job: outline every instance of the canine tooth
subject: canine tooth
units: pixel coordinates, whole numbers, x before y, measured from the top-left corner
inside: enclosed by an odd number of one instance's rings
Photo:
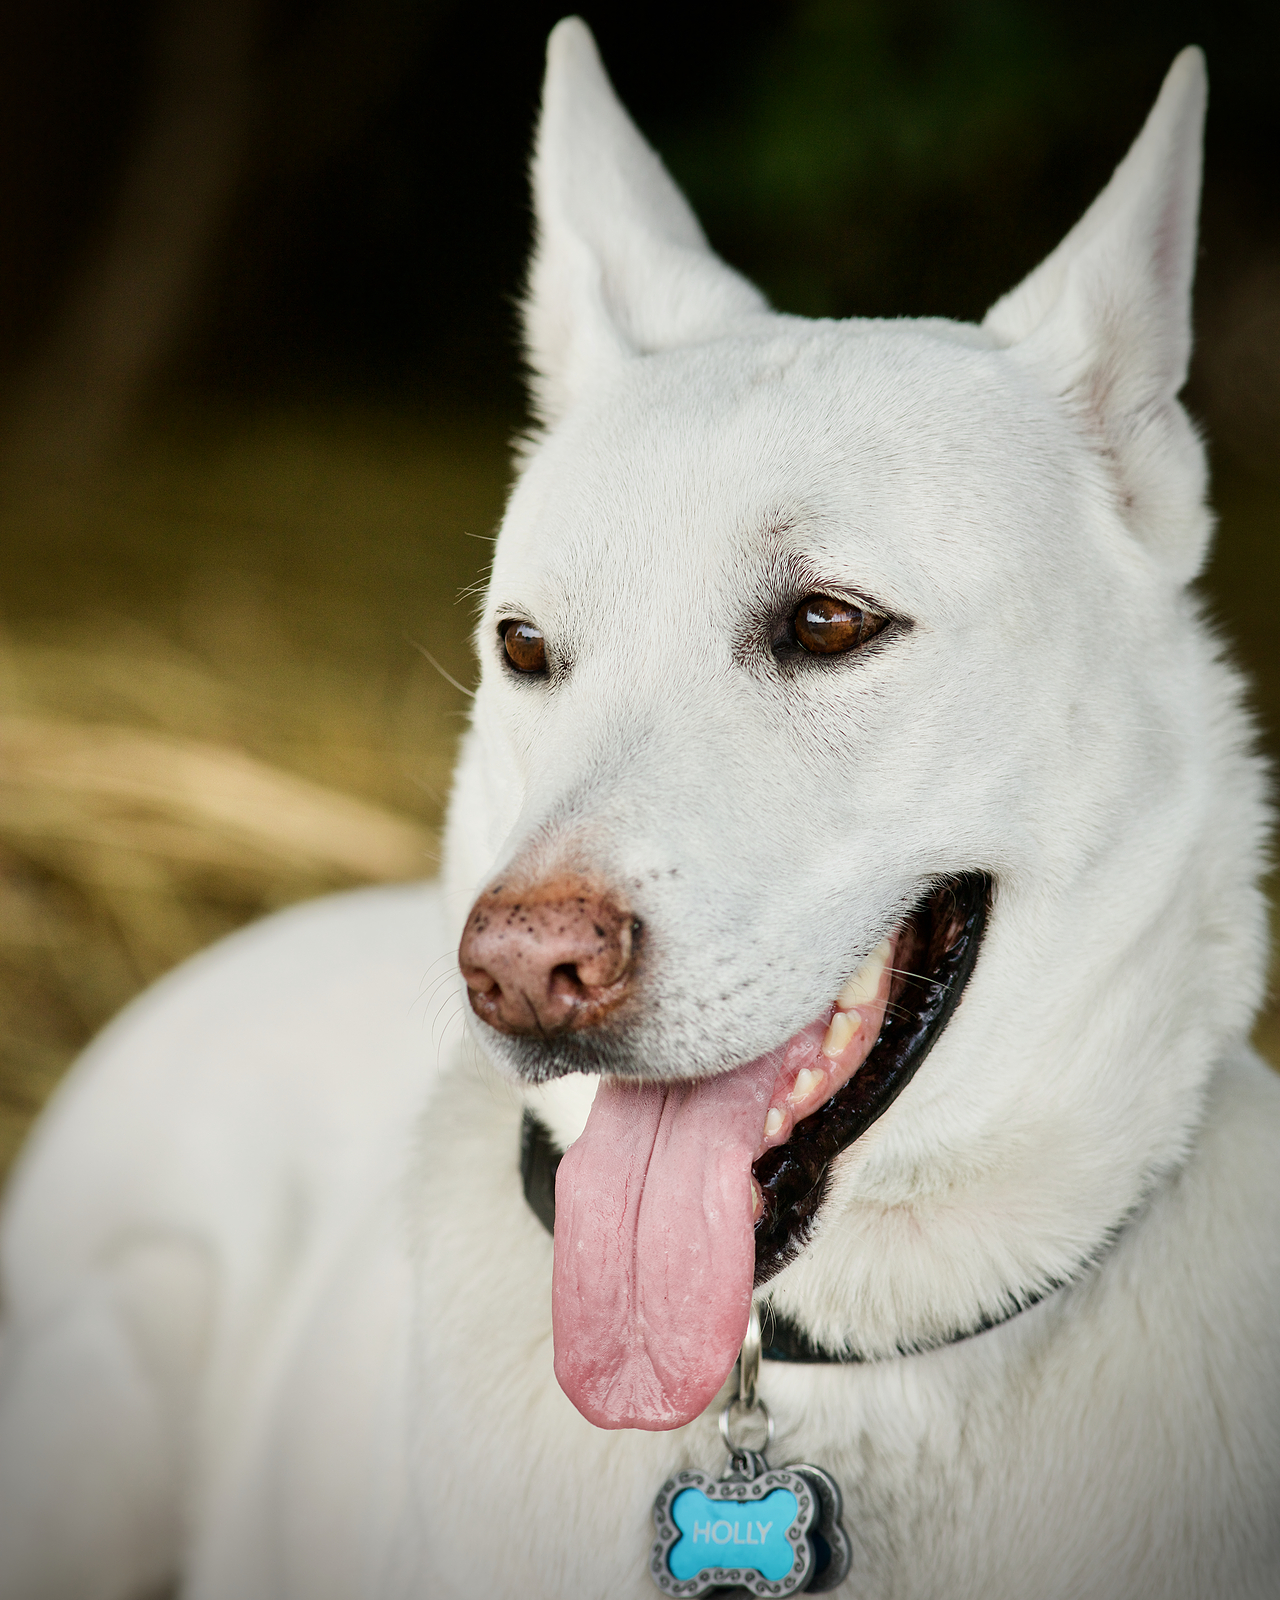
[[[764,1127],[765,1136],[769,1137],[777,1133],[781,1128],[785,1120],[782,1110],[774,1106],[768,1112]]]
[[[860,1018],[838,1010],[834,1015],[821,1045],[822,1054],[830,1058],[836,1057],[844,1050],[856,1033],[860,1025]]]
[[[763,1209],[763,1195],[758,1183],[753,1177],[751,1181],[752,1203],[752,1219],[758,1218]]]
[[[808,1068],[802,1068],[798,1074],[788,1099],[794,1103],[798,1103],[806,1098],[821,1084],[823,1075]]]
[[[837,997],[836,1004],[837,1011],[845,1012],[871,1002],[878,992],[882,976],[891,952],[890,939],[882,939],[861,967],[848,979]]]

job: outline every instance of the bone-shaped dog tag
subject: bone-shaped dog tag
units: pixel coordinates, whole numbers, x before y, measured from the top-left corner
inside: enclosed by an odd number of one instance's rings
[[[807,1534],[819,1512],[818,1497],[807,1478],[785,1469],[771,1469],[759,1458],[762,1470],[750,1477],[734,1476],[718,1480],[693,1469],[678,1472],[663,1485],[653,1506],[656,1535],[650,1562],[651,1576],[664,1595],[698,1597],[713,1588],[736,1586],[755,1596],[787,1596],[804,1590],[814,1565],[815,1550]]]

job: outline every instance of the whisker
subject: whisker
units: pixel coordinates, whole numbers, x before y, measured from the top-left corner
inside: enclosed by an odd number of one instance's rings
[[[455,1009],[445,1015],[441,1022],[439,1010],[432,1022],[431,1033],[432,1042],[437,1054],[437,1059],[443,1050],[449,1029],[454,1023],[465,1024],[464,1012],[461,1005],[457,1004]]]
[[[474,698],[476,692],[459,683],[423,645],[410,636],[405,635],[405,642],[420,653],[447,682],[461,693],[469,698]]]
[[[460,1010],[452,1016],[446,1018],[437,1037],[433,1030],[432,1043],[436,1057],[436,1063],[439,1067],[447,1044],[448,1029],[456,1022],[463,1028],[459,1041],[465,1057],[467,1049],[474,1046],[474,1042],[465,1027],[465,1018]]]
[[[416,998],[415,1005],[421,1004],[424,1015],[430,1007],[440,999],[449,995],[457,992],[450,981],[452,974],[445,973],[435,980],[427,991]]]
[[[414,1004],[432,991],[439,982],[451,975],[450,969],[454,959],[452,952],[445,952],[430,963],[422,972]]]
[[[919,982],[926,983],[934,987],[944,988],[949,986],[949,982],[944,982],[926,974],[894,967],[888,969],[893,974],[913,979]]]
[[[435,1008],[435,1016],[440,1016],[440,1011],[455,1000],[461,1005],[463,996],[455,989],[446,989],[444,994],[439,996]],[[426,1005],[431,1005],[429,1000]]]

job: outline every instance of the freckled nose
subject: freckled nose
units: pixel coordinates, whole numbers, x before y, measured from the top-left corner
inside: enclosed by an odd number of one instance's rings
[[[480,894],[469,916],[459,949],[459,962],[474,1013],[499,1031],[510,1034],[550,1034],[594,1026],[626,1000],[633,973],[634,937],[640,926],[627,907],[586,879],[568,875],[517,887],[496,883]]]

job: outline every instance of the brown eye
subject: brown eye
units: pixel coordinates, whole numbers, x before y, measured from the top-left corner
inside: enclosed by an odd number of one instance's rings
[[[813,654],[830,655],[850,651],[867,642],[884,626],[887,619],[879,614],[866,611],[853,603],[813,594],[801,602],[793,617],[793,627],[796,639],[803,648]]]
[[[501,633],[507,659],[517,671],[528,674],[543,673],[547,670],[547,662],[544,635],[531,623],[524,620],[513,620],[502,625]]]

